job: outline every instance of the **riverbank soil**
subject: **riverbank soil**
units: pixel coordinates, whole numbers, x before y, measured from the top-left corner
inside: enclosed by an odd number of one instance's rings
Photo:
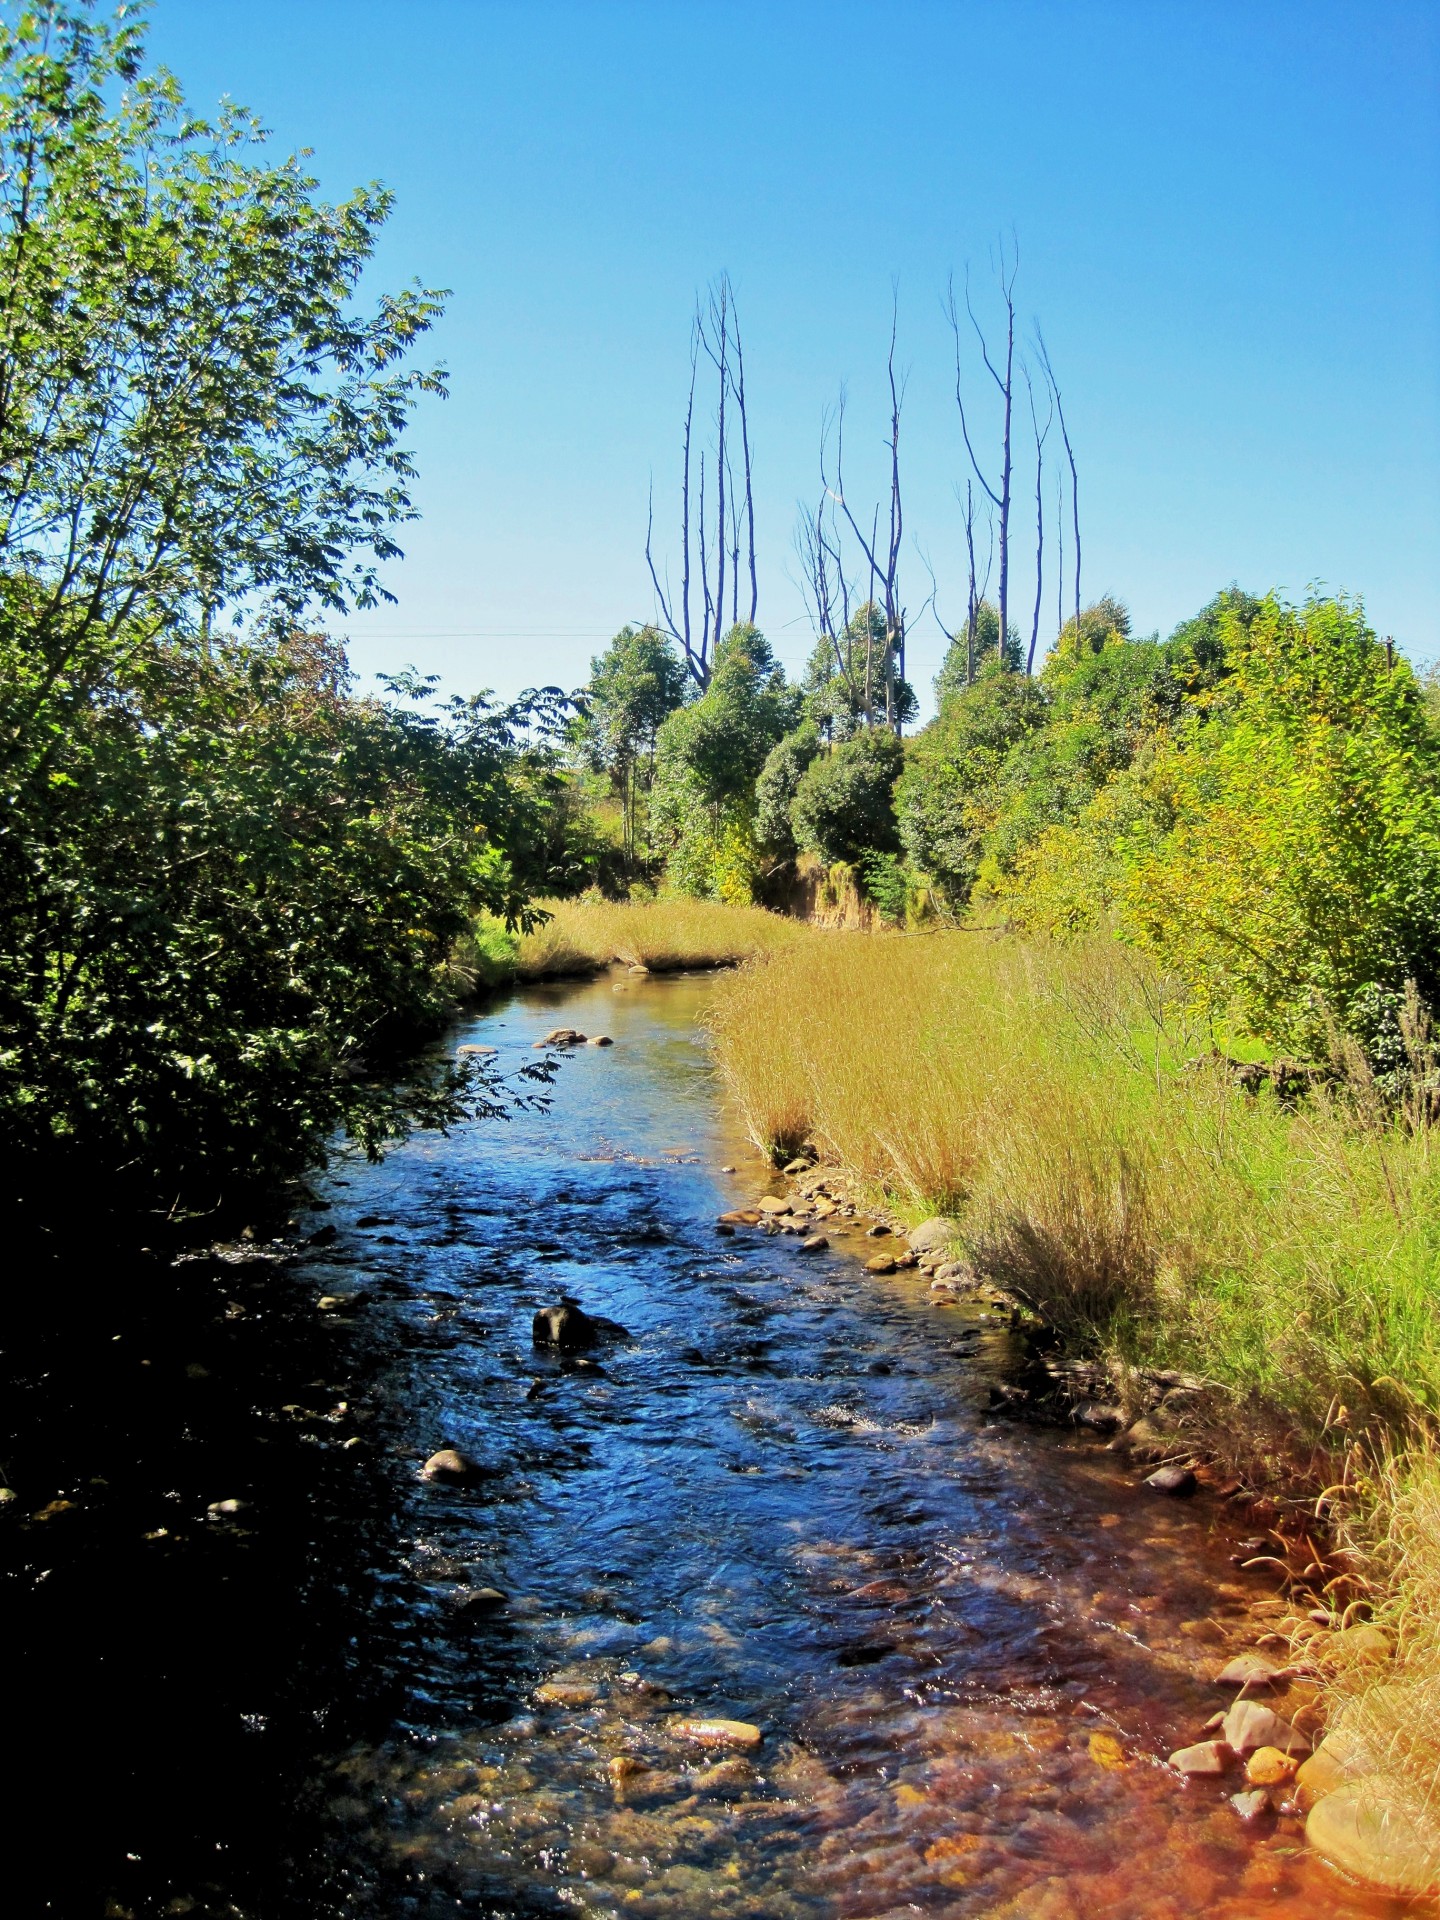
[[[568,1047],[549,1111],[413,1142],[378,1167],[340,1160],[322,1187],[327,1209],[177,1267],[79,1254],[68,1269],[36,1276],[46,1306],[6,1344],[4,1469],[19,1497],[1,1517],[10,1655],[25,1701],[13,1724],[19,1847],[55,1914],[313,1916],[614,1914],[875,1920],[905,1912],[1059,1920],[1269,1916],[1393,1920],[1415,1908],[1350,1883],[1306,1852],[1299,1820],[1236,1811],[1239,1774],[1183,1777],[1164,1763],[1235,1698],[1214,1676],[1236,1653],[1259,1646],[1283,1608],[1221,1505],[1157,1495],[1094,1435],[995,1422],[989,1406],[1022,1358],[1005,1314],[932,1295],[918,1273],[869,1274],[861,1220],[827,1221],[825,1249],[715,1222],[760,1195],[767,1175],[725,1115],[699,1026],[708,980],[610,976],[529,989],[464,1022],[449,1044],[496,1047],[504,1068],[561,1025],[614,1045]],[[572,1300],[602,1326],[585,1344],[535,1343],[536,1313]]]

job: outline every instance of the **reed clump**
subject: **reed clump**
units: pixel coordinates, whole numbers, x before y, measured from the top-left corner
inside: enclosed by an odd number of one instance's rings
[[[586,895],[579,899],[536,902],[545,916],[531,932],[515,933],[494,920],[481,920],[457,949],[451,968],[458,982],[486,988],[509,982],[584,975],[617,963],[658,972],[690,968],[731,966],[806,938],[805,926],[764,909],[675,896],[646,901],[617,902]]]
[[[719,1061],[753,1139],[775,1156],[806,1140],[862,1178],[877,1202],[915,1219],[938,1211],[961,1218],[972,1264],[1025,1300],[1078,1345],[1110,1349],[1129,1362],[1179,1365],[1288,1420],[1299,1443],[1325,1446],[1336,1407],[1344,1406],[1350,1431],[1390,1431],[1414,1413],[1440,1418],[1440,1177],[1430,1130],[1372,1110],[1345,1085],[1318,1088],[1295,1106],[1240,1090],[1148,962],[1107,939],[1061,947],[961,931],[924,936],[832,935],[800,943],[730,977],[718,990],[711,1020]]]
[[[1412,1807],[1440,1819],[1440,1185],[1430,1100],[1379,1101],[1361,1062],[1287,1106],[1268,1085],[1246,1093],[1146,960],[1107,940],[1052,947],[974,931],[917,936],[828,936],[783,951],[722,981],[710,1015],[719,1063],[753,1139],[776,1157],[805,1141],[861,1178],[876,1205],[913,1220],[938,1212],[956,1216],[976,1270],[1024,1300],[1076,1349],[1109,1356],[1122,1380],[1129,1366],[1177,1366],[1209,1382],[1215,1441],[1234,1463],[1325,1489],[1353,1549],[1331,1601],[1389,1632],[1394,1657],[1376,1657],[1372,1637],[1322,1636],[1326,1700]]]

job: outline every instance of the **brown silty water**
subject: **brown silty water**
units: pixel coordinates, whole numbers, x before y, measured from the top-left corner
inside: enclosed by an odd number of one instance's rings
[[[156,1913],[596,1915],[892,1920],[915,1914],[1046,1920],[1380,1919],[1416,1909],[1345,1880],[1308,1852],[1298,1818],[1241,1819],[1229,1802],[1244,1778],[1181,1779],[1164,1762],[1234,1696],[1212,1679],[1230,1653],[1260,1645],[1285,1607],[1259,1572],[1241,1569],[1243,1523],[1205,1495],[1188,1504],[1155,1494],[1095,1436],[997,1423],[986,1408],[1018,1355],[1003,1317],[978,1306],[932,1303],[923,1276],[867,1274],[861,1237],[806,1256],[792,1238],[715,1234],[716,1213],[755,1197],[767,1174],[727,1117],[699,1025],[706,979],[612,977],[527,991],[466,1022],[452,1042],[497,1046],[502,1069],[532,1058],[531,1042],[560,1022],[616,1041],[566,1058],[548,1112],[415,1141],[378,1166],[339,1165],[327,1191],[336,1240],[293,1272],[302,1299],[343,1301],[322,1316],[346,1403],[307,1409],[326,1465],[307,1549],[305,1591],[334,1659],[311,1673],[307,1726],[273,1761],[290,1824],[228,1835],[203,1891]],[[575,1358],[532,1346],[533,1312],[567,1294],[632,1336]],[[751,1750],[703,1749],[681,1730],[696,1715],[750,1722],[764,1738]],[[257,1905],[243,1892],[245,1848],[285,1857],[289,1879]],[[465,1486],[423,1480],[420,1465],[442,1443],[463,1448],[483,1474]],[[341,1524],[363,1486],[373,1511],[363,1528]]]

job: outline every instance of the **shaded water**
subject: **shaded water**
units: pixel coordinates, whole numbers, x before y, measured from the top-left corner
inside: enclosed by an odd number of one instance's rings
[[[181,1509],[228,1492],[255,1504],[205,1516],[153,1585],[162,1621],[175,1582],[215,1628],[216,1697],[205,1720],[193,1646],[177,1682],[176,1754],[145,1748],[161,1806],[131,1785],[135,1838],[108,1912],[278,1914],[751,1916],[997,1915],[1062,1920],[1268,1915],[1392,1916],[1403,1906],[1347,1884],[1307,1854],[1297,1820],[1243,1824],[1227,1802],[1242,1780],[1182,1782],[1160,1763],[1229,1700],[1209,1676],[1282,1610],[1260,1578],[1237,1570],[1237,1528],[1210,1502],[1182,1505],[1149,1493],[1093,1438],[993,1424],[988,1390],[1015,1358],[1004,1322],[981,1308],[931,1305],[922,1278],[865,1274],[858,1237],[805,1257],[790,1239],[714,1233],[715,1213],[756,1194],[764,1173],[725,1120],[696,1023],[709,983],[624,977],[529,991],[457,1031],[514,1064],[558,1021],[616,1038],[566,1058],[550,1112],[411,1144],[381,1165],[341,1164],[328,1188],[335,1239],[288,1278],[314,1378],[274,1383],[294,1399],[253,1408],[266,1459],[238,1439],[174,1495]],[[580,1360],[549,1358],[530,1344],[532,1312],[568,1292],[634,1336]],[[738,1718],[764,1730],[753,1753],[705,1752],[675,1730],[692,1715]],[[419,1464],[449,1442],[487,1469],[473,1487],[424,1483]],[[132,1646],[141,1697],[168,1684],[161,1630]]]

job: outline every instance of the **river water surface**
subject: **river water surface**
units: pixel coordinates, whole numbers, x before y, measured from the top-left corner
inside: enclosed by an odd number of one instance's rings
[[[299,1432],[293,1458],[313,1461],[291,1598],[273,1597],[295,1672],[249,1703],[223,1685],[208,1753],[238,1741],[224,1792],[244,1819],[175,1788],[211,1865],[170,1871],[156,1913],[633,1916],[876,1919],[921,1914],[1067,1920],[1399,1915],[1403,1907],[1345,1882],[1307,1854],[1296,1819],[1243,1823],[1228,1802],[1241,1779],[1181,1781],[1162,1762],[1230,1698],[1210,1675],[1283,1609],[1259,1576],[1238,1569],[1240,1525],[1215,1503],[1157,1497],[1095,1438],[992,1421],[989,1389],[1016,1360],[1005,1321],[981,1307],[931,1304],[923,1276],[866,1274],[859,1228],[806,1257],[791,1238],[715,1233],[716,1214],[758,1194],[766,1172],[726,1118],[699,1026],[708,980],[615,976],[527,991],[464,1023],[453,1042],[494,1045],[511,1068],[558,1022],[615,1039],[566,1057],[548,1111],[414,1141],[378,1166],[340,1161],[325,1188],[334,1238],[286,1276],[322,1359],[286,1405],[256,1407],[257,1433]],[[204,1609],[259,1543],[281,1494],[231,1445],[228,1481],[198,1487],[254,1502],[196,1520],[192,1604]],[[532,1313],[567,1294],[633,1336],[576,1361],[532,1346]],[[737,1718],[764,1730],[754,1752],[703,1751],[675,1731],[693,1715]],[[441,1444],[458,1445],[485,1470],[473,1486],[426,1483],[419,1466]],[[128,1854],[139,1875],[180,1844],[157,1814]],[[246,1850],[285,1862],[266,1894],[247,1894]],[[231,1613],[213,1664],[244,1657],[245,1619]],[[145,1893],[110,1913],[150,1912]]]

